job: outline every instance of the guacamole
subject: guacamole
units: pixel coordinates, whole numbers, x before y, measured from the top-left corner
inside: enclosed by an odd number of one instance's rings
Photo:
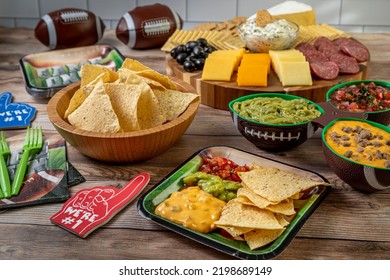
[[[315,106],[303,99],[296,99],[288,100],[278,97],[259,97],[250,99],[240,102],[233,103],[233,108],[241,117],[258,122],[270,124],[295,124],[310,121],[320,116],[321,112],[315,108]]]
[[[186,186],[199,186],[203,190],[209,193],[215,197],[226,202],[236,197],[237,190],[241,187],[240,183],[228,180],[224,180],[219,177],[220,176],[208,174],[203,172],[197,172],[187,176],[183,178],[183,181]]]

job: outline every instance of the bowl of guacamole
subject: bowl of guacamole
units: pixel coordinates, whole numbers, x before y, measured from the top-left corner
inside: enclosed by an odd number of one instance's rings
[[[243,136],[259,148],[267,150],[284,150],[293,148],[303,143],[314,134],[318,127],[314,120],[324,114],[324,110],[314,102],[298,96],[280,93],[259,93],[243,96],[231,101],[229,107],[233,122],[236,127]]]

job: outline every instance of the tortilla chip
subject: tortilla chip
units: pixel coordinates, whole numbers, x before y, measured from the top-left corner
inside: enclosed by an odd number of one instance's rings
[[[111,105],[110,98],[105,92],[104,86],[102,81],[99,81],[92,92],[78,108],[74,112],[69,115],[68,119],[70,123],[74,126],[88,131],[103,132],[115,133],[121,130],[118,119]]]
[[[255,205],[260,208],[265,208],[270,205],[275,204],[275,202],[272,202],[260,196],[254,192],[249,188],[244,185],[240,188],[237,191],[237,197],[245,197]]]
[[[229,226],[246,228],[261,229],[279,229],[283,228],[280,224],[275,217],[274,213],[267,210],[252,206],[242,204],[232,199],[227,204],[222,211],[221,216],[219,220],[215,222],[215,225]]]
[[[161,109],[164,112],[165,118],[168,121],[175,119],[186,110],[190,103],[200,97],[197,94],[182,92],[175,90],[166,90],[164,91],[157,89],[154,90],[155,95],[160,103]]]
[[[95,80],[99,75],[103,82],[113,82],[118,79],[119,75],[115,72],[106,67],[100,65],[88,64],[83,64],[80,71],[81,81],[81,86],[83,86],[89,84]]]
[[[266,209],[274,213],[276,213],[286,215],[293,215],[296,213],[294,208],[294,204],[292,199],[288,199],[286,200],[281,202],[277,204],[267,206]]]
[[[91,93],[93,89],[95,84],[96,84],[100,81],[105,82],[109,82],[110,74],[103,69],[101,69],[105,67],[100,67],[97,71],[96,67],[92,67],[86,66],[90,64],[84,64],[81,69],[82,77],[84,76],[89,77],[84,80],[83,78],[80,83],[80,88],[75,92],[70,101],[67,109],[64,115],[65,119],[81,105],[85,100],[87,96]],[[95,69],[91,71],[98,75],[87,84],[85,80],[90,80],[93,76],[88,74],[88,69]]]
[[[158,72],[144,65],[138,61],[133,59],[127,58],[126,58],[122,64],[122,68],[125,68],[132,71],[136,72],[137,75],[157,81],[166,88],[169,89],[176,89],[176,85],[171,81],[169,77]]]
[[[111,83],[107,84],[103,84],[110,99],[113,107],[118,117],[121,128],[126,132],[134,131],[138,130],[151,128],[160,125],[164,122],[164,118],[161,112],[158,102],[150,88],[147,84],[143,83],[139,85],[127,84],[118,84]]]
[[[243,228],[239,227],[223,226],[218,226],[218,228],[220,228],[224,230],[228,233],[236,240],[240,240],[244,241],[245,240],[241,237],[239,236],[241,235],[248,232],[254,230],[251,228]]]
[[[244,234],[244,238],[246,241],[251,250],[253,250],[261,247],[268,244],[273,241],[277,239],[284,231],[284,227],[283,229],[257,229]]]
[[[293,173],[275,168],[264,167],[262,168],[255,168],[247,172],[243,172],[237,173],[242,180],[243,184],[257,194],[273,202],[279,202],[289,198],[297,193],[318,185],[326,185],[326,183],[312,180]]]

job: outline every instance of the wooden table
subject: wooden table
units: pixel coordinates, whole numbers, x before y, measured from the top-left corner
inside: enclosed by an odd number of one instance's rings
[[[333,187],[329,196],[310,218],[284,252],[275,259],[390,259],[390,190],[369,195],[358,192],[342,181],[333,173],[325,161],[318,132],[315,136],[299,147],[289,151],[274,153],[266,152],[258,149],[240,135],[233,125],[229,112],[216,109],[201,105],[194,121],[182,139],[165,153],[151,160],[136,164],[106,164],[87,158],[68,145],[68,159],[86,179],[86,182],[70,188],[72,194],[81,189],[99,185],[122,184],[141,171],[148,171],[151,175],[150,188],[192,154],[204,147],[223,144],[314,171],[320,173],[330,181]],[[167,230],[140,216],[134,201],[107,224],[94,232],[84,240],[50,223],[49,218],[62,207],[62,203],[48,204],[8,210],[0,212],[0,259],[234,259],[229,256]],[[57,133],[48,118],[46,111],[47,99],[35,99],[27,93],[19,66],[19,59],[24,55],[48,50],[36,40],[32,30],[22,29],[10,29],[0,27],[0,92],[11,91],[14,97],[13,101],[29,103],[37,108],[37,114],[33,124],[42,126],[46,135]],[[353,34],[354,37],[366,45],[371,53],[368,78],[390,80],[390,34]],[[108,30],[100,43],[115,46],[126,56],[137,59],[146,65],[165,74],[165,55],[159,49],[139,51],[130,50],[117,39],[113,30]],[[5,131],[6,137],[25,133],[24,129]]]

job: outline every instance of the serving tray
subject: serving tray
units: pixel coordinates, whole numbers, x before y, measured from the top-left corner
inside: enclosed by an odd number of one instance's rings
[[[116,48],[108,45],[93,45],[91,46],[72,48],[61,50],[56,50],[26,55],[20,59],[20,68],[22,72],[27,92],[35,97],[48,98],[53,96],[59,90],[70,84],[80,80],[80,70],[82,65],[88,63],[105,66],[115,71],[122,65],[124,57]]]
[[[255,163],[263,166],[274,167],[287,171],[292,172],[305,177],[322,182],[329,183],[326,178],[317,173],[263,157],[230,147],[226,146],[215,146],[206,148],[200,150],[191,156],[141,197],[138,201],[137,205],[140,215],[166,228],[200,243],[232,256],[243,259],[268,259],[273,258],[282,252],[289,244],[297,234],[300,229],[315,210],[324,200],[331,190],[331,186],[321,186],[310,196],[302,200],[297,200],[295,204],[296,214],[282,235],[270,244],[251,251],[246,242],[233,240],[222,235],[219,231],[215,231],[205,234],[184,227],[159,216],[154,213],[156,206],[166,199],[174,192],[183,187],[183,183],[182,179],[186,176],[197,171],[202,162],[202,156],[217,157],[222,157],[227,158],[240,165]]]
[[[229,102],[239,97],[255,93],[268,92],[282,92],[303,97],[318,103],[326,101],[326,94],[329,89],[335,85],[344,82],[364,79],[366,78],[369,65],[369,61],[363,63],[359,63],[360,67],[360,72],[354,75],[339,75],[335,80],[322,80],[313,78],[313,86],[297,86],[283,87],[274,71],[272,69],[268,79],[268,86],[264,87],[238,87],[236,81],[236,74],[234,74],[230,82],[206,81],[201,79],[202,71],[190,72],[186,72],[180,64],[179,64],[167,54],[166,57],[166,71],[168,75],[174,76],[192,85],[197,91],[201,97],[201,104],[209,106],[218,109],[229,110],[228,106]]]

